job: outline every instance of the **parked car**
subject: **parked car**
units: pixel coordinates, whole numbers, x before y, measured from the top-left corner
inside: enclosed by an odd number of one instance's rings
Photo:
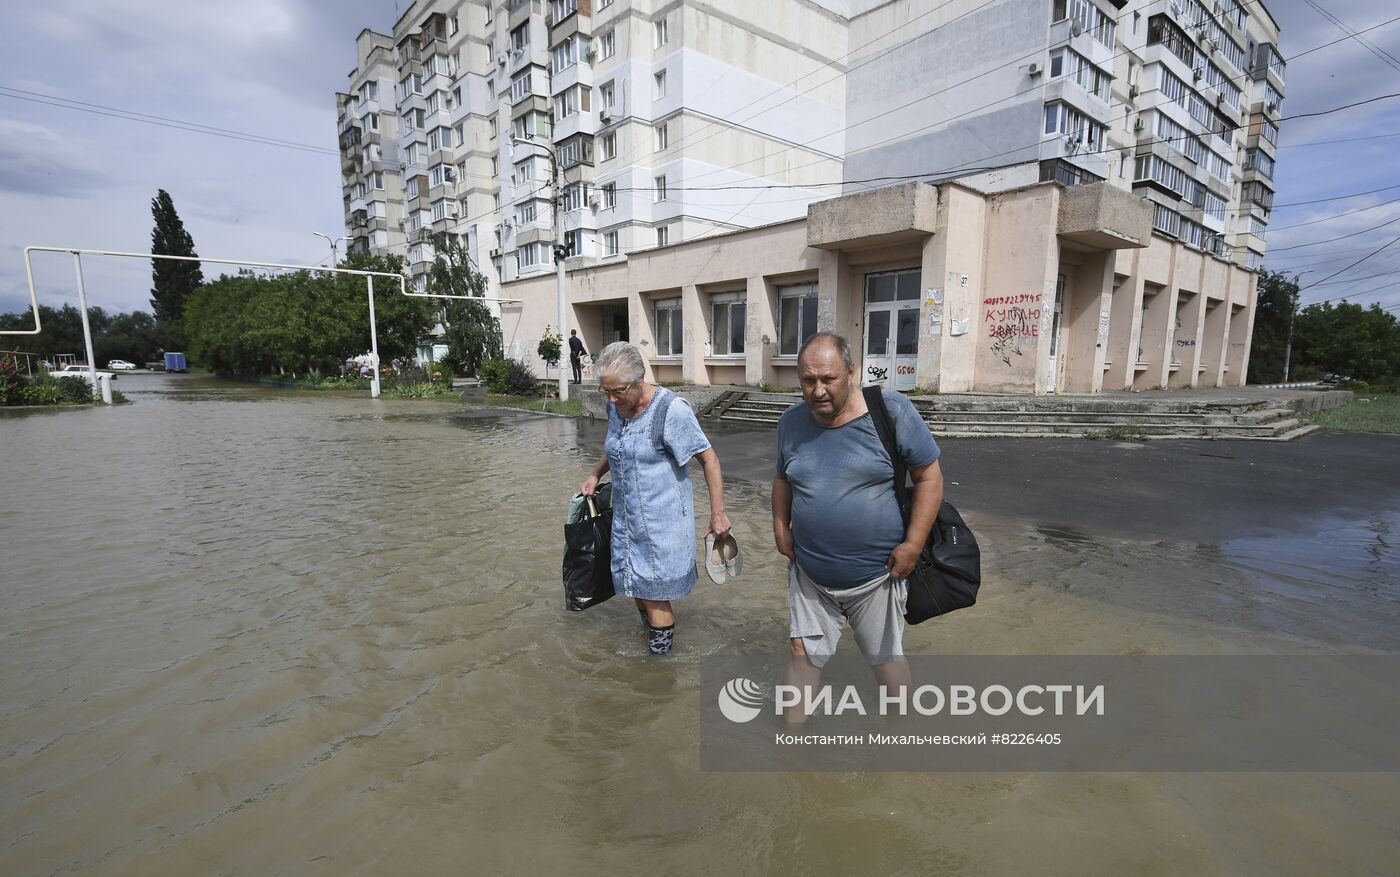
[[[61,377],[76,376],[87,379],[89,374],[89,368],[86,364],[72,363],[68,363],[60,369],[54,370],[49,373],[56,378]],[[98,370],[96,373],[99,377],[103,375],[114,376],[113,372],[109,371]]]
[[[119,359],[108,361],[107,368],[110,370],[134,370],[138,367],[130,362]]]

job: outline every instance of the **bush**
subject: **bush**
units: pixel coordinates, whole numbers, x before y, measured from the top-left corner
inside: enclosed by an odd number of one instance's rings
[[[478,375],[480,382],[485,385],[489,393],[501,395],[507,393],[507,381],[511,361],[504,359],[489,359],[483,362]]]
[[[523,396],[536,395],[538,382],[534,373],[525,363],[515,360],[509,361],[505,385],[505,394]]]
[[[451,391],[450,384],[439,383],[421,383],[399,384],[386,390],[385,395],[392,398],[429,398],[448,395]]]
[[[426,370],[431,380],[436,383],[442,383],[450,387],[455,374],[452,365],[444,360],[431,362],[427,365]]]
[[[56,405],[64,402],[64,393],[61,387],[55,382],[40,382],[36,381],[21,387],[19,391],[18,403],[28,405]]]
[[[18,401],[20,392],[24,383],[24,378],[19,374],[17,364],[14,358],[9,356],[0,357],[0,405],[11,404]]]
[[[77,403],[86,403],[92,401],[93,395],[87,379],[83,377],[69,375],[59,378],[56,383],[59,390],[62,402]]]

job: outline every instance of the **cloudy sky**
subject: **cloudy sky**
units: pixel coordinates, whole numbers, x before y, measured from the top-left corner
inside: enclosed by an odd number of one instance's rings
[[[306,263],[326,259],[328,244],[312,232],[343,235],[333,96],[354,64],[354,37],[365,26],[387,33],[396,17],[395,0],[244,0],[240,3],[161,0],[47,0],[41,3],[7,3],[0,16],[0,226],[0,313],[28,307],[21,248],[33,244],[147,252],[150,242],[149,202],[159,187],[169,190],[202,255]],[[1283,123],[1268,266],[1302,274],[1303,302],[1342,297],[1400,307],[1400,241],[1335,278],[1328,277],[1400,235],[1400,98],[1350,110]],[[1316,112],[1400,89],[1400,21],[1363,34],[1377,53],[1351,39],[1302,54],[1346,35],[1315,6],[1359,32],[1400,14],[1392,0],[1263,0],[1283,28],[1283,54],[1289,58],[1284,116]],[[149,262],[88,258],[84,266],[91,304],[118,311],[148,306]],[[35,257],[41,302],[75,301],[71,257],[53,254]],[[230,136],[216,136],[110,117],[107,107],[222,129]],[[237,131],[300,145],[278,147],[233,139]],[[89,112],[47,105],[45,95],[90,103]]]

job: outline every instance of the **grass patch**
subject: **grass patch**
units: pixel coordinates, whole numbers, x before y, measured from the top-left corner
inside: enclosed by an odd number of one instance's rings
[[[1344,407],[1302,414],[1302,418],[1307,422],[1335,430],[1396,434],[1400,434],[1400,394],[1386,393],[1358,394],[1352,402]]]
[[[1135,427],[1130,425],[1114,426],[1106,430],[1089,432],[1085,434],[1085,438],[1092,440],[1110,440],[1126,442],[1144,442],[1148,440],[1147,436]]]
[[[574,398],[561,402],[557,399],[511,395],[487,394],[487,405],[570,416],[583,416],[582,400]]]

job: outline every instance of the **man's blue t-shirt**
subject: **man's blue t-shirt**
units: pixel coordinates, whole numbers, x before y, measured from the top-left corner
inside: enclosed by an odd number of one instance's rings
[[[805,402],[796,403],[785,412],[779,422],[777,474],[790,482],[792,493],[792,524],[798,564],[814,582],[831,589],[846,589],[884,574],[889,553],[904,539],[905,529],[894,490],[892,464],[868,413],[839,427],[827,428],[814,419]],[[907,467],[931,465],[941,452],[912,403],[900,393],[884,390],[883,396],[894,424],[896,446]]]

